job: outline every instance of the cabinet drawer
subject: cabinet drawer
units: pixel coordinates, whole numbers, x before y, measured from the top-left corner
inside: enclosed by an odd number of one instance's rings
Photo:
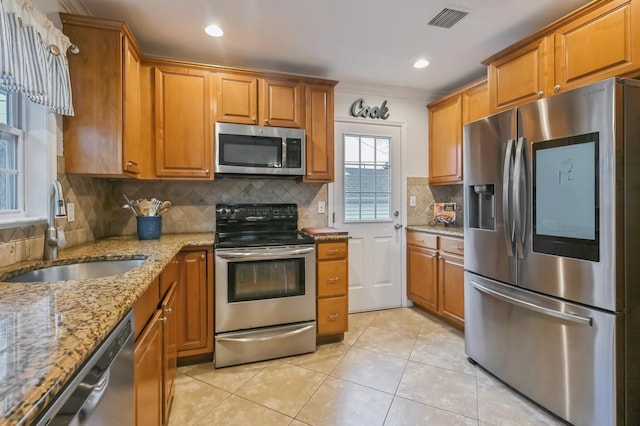
[[[440,237],[440,250],[446,252],[463,256],[464,254],[464,240],[460,239],[444,237]]]
[[[321,243],[317,244],[317,259],[321,261],[321,260],[325,260],[346,259],[348,252],[348,245],[347,241],[340,241],[342,242],[328,243]]]
[[[338,261],[327,261],[318,263],[317,268],[318,292],[317,296],[320,297],[345,295],[347,291],[348,264],[346,260],[340,260]]]
[[[134,306],[134,338],[137,338],[138,336],[144,328],[148,321],[157,310],[160,302],[159,289],[159,280],[156,278],[150,285],[140,298],[136,302]]]
[[[347,305],[347,296],[342,296],[340,297],[333,297],[318,300],[318,334],[332,334],[343,333],[347,331],[347,318],[348,314]]]
[[[407,234],[407,244],[413,245],[426,248],[437,249],[437,235],[429,234],[422,232],[409,231]]]

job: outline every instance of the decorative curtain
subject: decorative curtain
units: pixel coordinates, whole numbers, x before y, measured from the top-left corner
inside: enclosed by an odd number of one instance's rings
[[[56,114],[73,115],[70,79],[66,53],[77,49],[62,32],[27,0],[0,0],[0,87],[8,91],[24,93],[26,97],[35,103],[43,105]]]

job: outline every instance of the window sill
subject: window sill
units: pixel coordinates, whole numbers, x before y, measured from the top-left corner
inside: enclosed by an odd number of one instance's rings
[[[28,226],[37,225],[47,223],[47,219],[43,217],[24,217],[22,218],[18,218],[4,219],[0,218],[0,229],[21,228]]]

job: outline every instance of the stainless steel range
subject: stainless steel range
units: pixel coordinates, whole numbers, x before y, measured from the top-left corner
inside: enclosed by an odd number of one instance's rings
[[[313,239],[297,231],[298,210],[296,204],[217,204],[216,209],[215,279],[215,368],[311,352],[315,351],[316,333],[315,245]]]

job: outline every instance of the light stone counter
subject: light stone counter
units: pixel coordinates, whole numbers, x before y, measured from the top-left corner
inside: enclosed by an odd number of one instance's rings
[[[445,236],[449,236],[463,238],[464,234],[462,227],[446,227],[442,225],[413,225],[405,227],[407,230],[414,231],[430,233]]]
[[[185,246],[208,246],[214,243],[214,233],[196,234],[167,234],[156,240],[139,241],[134,237],[115,237],[61,251],[57,261],[29,261],[0,269],[0,281],[12,271],[25,271],[54,264],[74,263],[78,261],[141,258],[147,258],[143,264],[123,274],[104,278],[44,283],[12,283],[0,282],[0,425],[31,424],[35,418],[61,390],[83,363],[131,308],[135,302],[175,255]]]

